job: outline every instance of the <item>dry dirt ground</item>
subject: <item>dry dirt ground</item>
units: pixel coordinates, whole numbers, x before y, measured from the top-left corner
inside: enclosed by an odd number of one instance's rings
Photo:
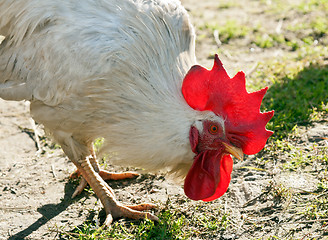
[[[85,221],[90,215],[90,210],[98,211],[101,207],[94,194],[85,192],[75,199],[71,199],[75,184],[69,181],[68,177],[74,170],[73,164],[66,158],[61,149],[44,136],[41,125],[36,128],[40,135],[41,147],[40,151],[35,138],[33,125],[29,117],[28,103],[22,102],[12,102],[0,100],[0,239],[56,239],[57,233],[52,230],[60,229],[69,230]],[[300,183],[303,190],[311,191],[316,185],[316,179],[308,179],[306,175],[293,174],[288,176],[276,172],[273,164],[271,171],[253,171],[249,168],[242,168],[255,158],[249,155],[246,161],[235,165],[234,171],[229,193],[219,200],[199,206],[195,203],[191,203],[184,195],[181,185],[174,183],[163,175],[142,175],[133,180],[126,180],[111,184],[119,200],[129,203],[140,202],[153,202],[163,205],[169,200],[174,204],[181,205],[182,211],[189,211],[193,215],[193,205],[198,207],[198,211],[211,212],[220,210],[233,213],[240,225],[235,228],[237,235],[230,233],[225,236],[221,236],[222,239],[251,239],[243,230],[243,215],[247,208],[251,211],[263,210],[262,218],[255,220],[278,223],[283,213],[274,214],[268,202],[261,201],[261,194],[266,191],[271,182],[280,182],[289,184]],[[243,8],[230,8],[218,10],[217,5],[217,0],[183,0],[183,4],[188,10],[199,35],[206,35],[201,28],[205,22],[225,21],[228,16],[233,16],[251,21],[259,21],[267,28],[276,28],[276,20],[262,18],[260,1],[240,1]],[[273,48],[263,51],[255,51],[232,44],[224,49],[221,58],[231,76],[238,70],[250,71],[260,61],[283,55],[283,49]],[[208,58],[209,53],[214,53],[217,49],[217,45],[212,36],[206,36],[197,41],[197,55],[200,63],[210,68],[213,60]],[[325,122],[305,131],[305,144],[310,142],[312,137],[328,136],[328,129]],[[268,230],[278,235],[285,227],[290,229],[294,226],[285,226],[277,224],[274,229],[267,226]],[[260,238],[264,235],[265,229],[252,229],[260,233],[251,236]],[[120,171],[124,168],[110,167],[111,169]],[[322,140],[321,145],[328,144]],[[208,235],[205,239],[211,239]]]

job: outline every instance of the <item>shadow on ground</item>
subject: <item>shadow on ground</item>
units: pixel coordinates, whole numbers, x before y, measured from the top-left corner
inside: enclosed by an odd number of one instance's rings
[[[266,109],[275,109],[275,115],[268,125],[270,129],[276,133],[272,136],[281,139],[287,136],[293,129],[297,125],[307,125],[314,121],[317,121],[327,116],[328,110],[328,65],[313,65],[313,64],[302,70],[293,78],[286,77],[272,85],[269,89],[263,103]],[[326,112],[325,116],[319,116],[322,112]]]
[[[71,197],[73,193],[75,187],[75,183],[67,182],[65,186],[65,193],[64,197],[59,204],[46,204],[36,210],[43,216],[38,219],[32,224],[25,229],[8,238],[8,240],[19,240],[27,238],[30,235],[44,225],[46,225],[49,221],[57,216],[66,210],[68,206],[69,206],[73,203],[80,200],[83,196],[83,194],[73,199]]]

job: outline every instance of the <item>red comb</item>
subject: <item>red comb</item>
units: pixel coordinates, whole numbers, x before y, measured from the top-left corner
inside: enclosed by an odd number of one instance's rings
[[[182,92],[186,101],[193,109],[201,111],[210,110],[225,120],[225,125],[227,138],[235,145],[242,148],[243,152],[248,155],[257,153],[263,148],[268,138],[274,133],[265,129],[267,123],[272,117],[275,111],[260,113],[260,106],[263,98],[268,88],[265,88],[255,92],[248,93],[245,84],[245,73],[239,72],[232,78],[229,77],[217,55],[215,55],[214,65],[212,69],[208,70],[198,65],[192,67],[187,74],[184,79],[182,87]]]

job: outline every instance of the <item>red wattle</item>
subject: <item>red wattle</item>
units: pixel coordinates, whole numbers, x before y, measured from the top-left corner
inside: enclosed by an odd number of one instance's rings
[[[230,155],[223,155],[222,157],[222,152],[216,151],[206,151],[200,153],[195,157],[194,162],[187,175],[185,180],[184,187],[185,194],[192,200],[196,200],[211,201],[218,198],[224,194],[227,190],[230,182],[233,163],[232,159]]]
[[[211,197],[203,199],[201,200],[205,201],[212,201],[222,196],[227,190],[229,186],[231,179],[231,173],[233,169],[233,161],[230,155],[224,155],[221,160],[220,172],[219,176],[220,175],[219,183],[214,194]]]

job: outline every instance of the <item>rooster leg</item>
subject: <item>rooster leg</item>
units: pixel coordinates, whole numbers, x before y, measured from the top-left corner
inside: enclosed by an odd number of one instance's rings
[[[74,198],[82,193],[84,189],[85,189],[88,183],[83,176],[79,184],[76,188],[73,194],[72,193],[72,198]],[[95,171],[95,172],[99,173],[99,165],[96,159],[95,155],[93,151],[93,149],[91,149],[91,154],[88,159],[89,159],[91,165]],[[77,170],[69,177],[74,178],[76,178],[80,176],[81,174],[80,170],[77,167]],[[109,190],[110,191],[111,191],[110,187]]]
[[[135,172],[131,172],[115,173],[104,170],[100,170],[100,167],[96,159],[95,152],[94,154],[94,150],[91,146],[89,149],[91,153],[91,155],[89,158],[89,160],[92,166],[97,173],[101,176],[103,180],[118,180],[135,178],[135,177],[139,176],[139,174]],[[74,198],[83,192],[83,191],[87,185],[87,181],[83,178],[82,178],[79,185],[77,187],[74,192],[72,196],[72,198]],[[70,175],[70,179],[74,179],[80,176],[81,174],[78,168],[75,172]]]
[[[118,180],[132,178],[139,176],[139,174],[137,173],[132,172],[116,173],[109,172],[104,170],[100,170],[98,173],[102,178],[104,180]],[[72,195],[72,199],[81,194],[86,187],[88,183],[87,182],[83,177]],[[77,174],[82,175],[77,171],[72,174]]]
[[[129,206],[125,206],[116,200],[114,192],[102,178],[93,165],[96,163],[95,156],[91,150],[87,147],[91,145],[86,142],[80,142],[74,139],[71,135],[64,132],[58,131],[55,139],[60,143],[65,153],[71,160],[75,165],[82,176],[92,188],[95,193],[102,203],[106,212],[107,216],[103,226],[109,226],[115,218],[123,217],[135,219],[144,219],[146,218],[154,221],[158,221],[157,217],[148,212],[142,212],[138,210],[143,210],[153,208],[155,205],[148,204],[144,204]]]
[[[116,180],[129,179],[134,178],[139,176],[139,174],[135,172],[127,172],[117,173],[111,172],[104,170],[99,170],[99,172],[98,172],[103,179],[106,180]],[[78,169],[70,175],[71,180],[72,179],[75,179],[79,177],[81,174]]]
[[[144,204],[129,206],[125,206],[121,204],[116,201],[115,196],[112,190],[95,170],[90,162],[91,158],[86,158],[79,161],[73,161],[84,178],[90,185],[94,191],[101,201],[103,205],[107,215],[104,225],[108,226],[112,223],[113,219],[120,217],[125,217],[135,219],[144,219],[146,218],[155,221],[159,219],[150,213],[146,212],[142,212],[138,211],[152,208],[155,206],[151,204]]]
[[[90,145],[89,148],[90,154],[91,152],[89,159],[91,164],[96,172],[99,172],[100,167],[99,166],[98,162],[97,162],[95,153],[94,149],[92,145]],[[79,177],[81,174],[79,170],[80,169],[76,169],[70,176],[71,179],[75,179]]]

